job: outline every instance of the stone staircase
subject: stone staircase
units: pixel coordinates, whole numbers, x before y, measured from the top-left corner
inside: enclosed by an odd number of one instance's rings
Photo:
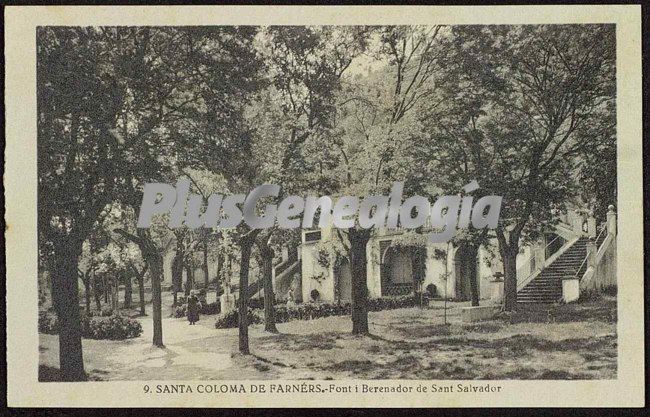
[[[280,294],[286,293],[291,285],[291,279],[293,274],[301,270],[301,260],[291,258],[292,259],[282,262],[275,266],[274,291],[276,293],[276,297]],[[263,297],[263,282],[259,279],[249,284],[248,290],[250,299]]]
[[[560,301],[562,297],[562,278],[576,275],[581,276],[585,272],[587,265],[584,261],[587,253],[586,245],[588,241],[588,237],[581,237],[567,250],[563,253],[550,265],[546,268],[536,277],[517,293],[517,299],[518,303],[552,303]]]

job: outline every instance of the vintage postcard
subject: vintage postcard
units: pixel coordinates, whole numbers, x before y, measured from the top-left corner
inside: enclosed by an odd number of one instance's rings
[[[641,6],[588,6],[380,7],[245,6],[155,7],[6,7],[5,24],[7,339],[8,404],[14,407],[346,407],[643,406],[644,400],[641,24]]]

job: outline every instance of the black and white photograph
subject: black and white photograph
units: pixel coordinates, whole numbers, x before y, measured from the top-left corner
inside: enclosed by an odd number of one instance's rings
[[[511,382],[621,381],[623,349],[643,348],[643,340],[622,343],[621,335],[636,325],[622,319],[621,309],[637,305],[620,295],[621,286],[642,284],[643,276],[621,272],[620,260],[635,271],[620,247],[636,241],[625,218],[642,219],[634,201],[620,197],[642,183],[622,176],[623,158],[641,158],[621,143],[621,85],[620,31],[616,23],[595,23],[503,24],[219,24],[171,25],[37,24],[35,28],[35,184],[36,245],[32,259],[37,276],[22,275],[22,285],[37,285],[37,298],[20,301],[37,314],[37,323],[26,322],[38,345],[36,384],[58,390],[117,381],[149,399],[225,395],[304,395],[421,395],[453,402],[451,395],[515,396]],[[112,402],[121,395],[111,387]]]

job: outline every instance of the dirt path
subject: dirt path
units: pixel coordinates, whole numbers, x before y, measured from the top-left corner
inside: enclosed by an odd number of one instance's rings
[[[163,318],[163,349],[152,346],[152,317],[140,317],[144,332],[140,337],[123,341],[83,340],[85,368],[93,378],[105,380],[180,380],[291,379],[511,379],[614,379],[617,371],[616,303],[612,298],[597,301],[557,307],[551,319],[545,309],[523,312],[515,316],[470,324],[460,323],[458,303],[452,303],[448,312],[448,325],[444,324],[444,310],[439,305],[429,309],[409,308],[369,313],[371,337],[352,336],[349,315],[277,324],[280,334],[265,333],[262,325],[251,326],[249,331],[251,356],[238,355],[237,329],[214,329],[214,316],[202,316],[197,326],[190,326],[186,320],[167,317]],[[41,365],[51,368],[58,368],[58,339],[56,335],[40,335]],[[162,310],[164,315],[170,315],[168,307]]]

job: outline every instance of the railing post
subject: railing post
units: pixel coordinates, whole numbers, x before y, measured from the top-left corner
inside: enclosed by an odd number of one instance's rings
[[[574,232],[581,235],[582,233],[582,218],[576,210],[571,210],[569,213],[569,217],[571,222],[571,226]]]
[[[545,239],[543,239],[537,243],[534,250],[535,262],[535,270],[542,270],[544,267],[546,259],[545,258],[546,247],[545,243]],[[535,271],[530,271],[533,272]]]
[[[587,267],[595,267],[596,256],[597,252],[597,245],[594,238],[590,237],[586,245],[587,255]]]
[[[607,217],[607,221],[606,225],[607,229],[607,234],[612,237],[616,236],[617,231],[616,228],[617,228],[616,223],[616,213],[614,210],[614,206],[609,204],[608,208]]]
[[[593,211],[590,210],[588,214],[587,222],[588,236],[591,238],[596,238],[597,234],[597,229],[596,220],[593,214]]]

